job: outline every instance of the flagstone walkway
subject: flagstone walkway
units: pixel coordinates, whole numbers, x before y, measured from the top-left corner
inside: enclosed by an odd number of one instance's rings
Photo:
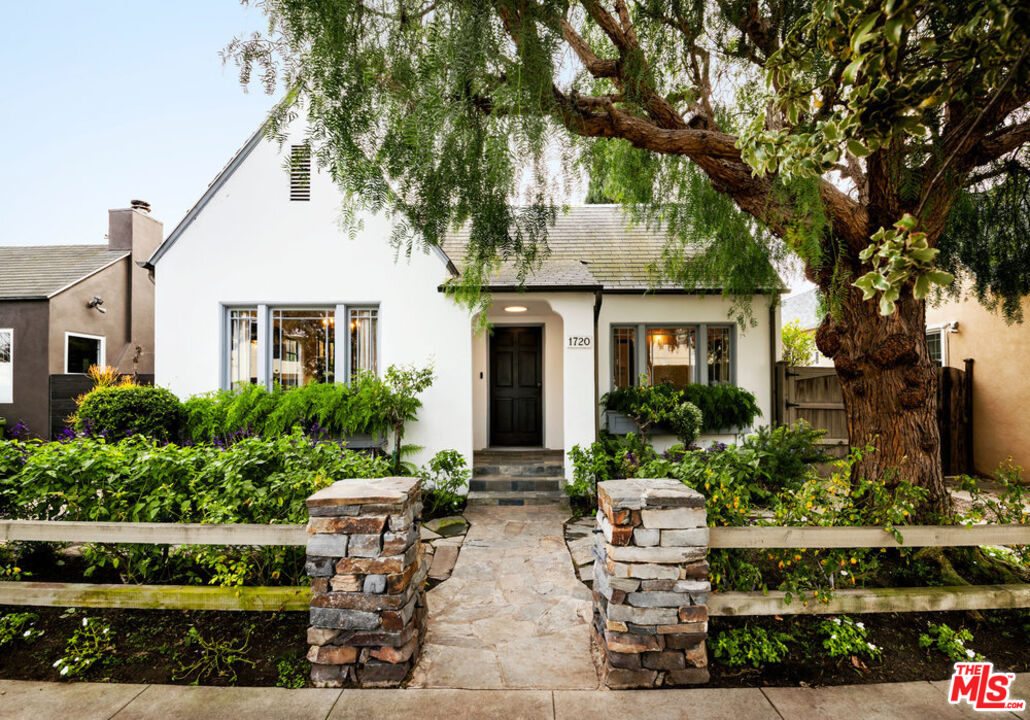
[[[471,525],[450,578],[426,594],[429,611],[427,635],[419,663],[414,671],[410,687],[481,689],[596,689],[600,685],[590,637],[592,606],[590,591],[577,579],[563,536],[563,522],[568,514],[557,506],[473,507],[464,513]]]

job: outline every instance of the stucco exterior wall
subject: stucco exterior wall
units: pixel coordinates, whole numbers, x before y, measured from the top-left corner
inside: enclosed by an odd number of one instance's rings
[[[49,434],[49,413],[48,394],[49,378],[47,345],[49,340],[48,331],[49,306],[46,300],[33,301],[0,301],[0,327],[13,329],[13,402],[0,404],[0,417],[5,418],[9,428],[19,422],[24,422],[33,434],[45,437]]]
[[[398,255],[388,242],[391,227],[385,217],[366,217],[353,240],[340,225],[341,197],[327,174],[312,172],[310,202],[289,201],[289,179],[277,144],[261,142],[175,243],[157,262],[155,273],[156,382],[183,397],[216,389],[221,381],[224,358],[224,305],[379,304],[379,371],[393,364],[435,365],[437,380],[423,395],[419,421],[407,429],[406,442],[426,448],[413,462],[422,463],[438,450],[452,447],[471,459],[473,445],[471,320],[467,312],[437,290],[449,274],[439,256],[416,251],[410,258]]]
[[[105,337],[105,364],[117,368],[122,372],[131,372],[131,355],[128,351],[130,322],[128,301],[130,264],[129,259],[125,258],[61,292],[51,298],[49,333],[49,371],[53,374],[65,373],[65,336],[67,332]],[[106,313],[88,307],[87,303],[95,296],[101,296]]]
[[[729,313],[733,302],[718,295],[605,295],[598,319],[599,387],[601,396],[612,388],[611,325],[632,324],[653,324],[686,325],[698,323],[724,324],[733,322]],[[772,339],[777,355],[780,351],[779,334],[779,316],[775,312],[771,324],[767,296],[754,296],[753,301],[754,316],[757,323],[755,327],[743,328],[738,325],[735,330],[736,346],[734,354],[735,370],[735,384],[754,393],[763,414],[755,421],[756,425],[769,424],[772,418],[772,368],[770,354],[770,331],[774,334]]]
[[[1007,324],[1002,316],[987,310],[973,298],[927,308],[927,327],[958,321],[958,332],[942,332],[942,344],[947,343],[948,365],[962,369],[964,358],[974,359],[973,406],[974,432],[974,462],[978,472],[992,474],[1004,460],[1010,457],[1016,464],[1030,471],[1030,421],[1026,418],[1030,404],[1030,326],[1030,297],[1023,301],[1024,324]]]

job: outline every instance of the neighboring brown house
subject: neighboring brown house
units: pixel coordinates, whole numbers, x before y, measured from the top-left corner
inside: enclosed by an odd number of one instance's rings
[[[83,374],[91,364],[112,366],[124,373],[153,374],[154,290],[152,274],[142,266],[162,240],[162,224],[149,216],[149,205],[135,200],[131,209],[110,210],[107,245],[0,246],[0,417],[5,419],[9,429],[21,421],[33,435],[48,438],[51,434],[51,386],[62,376]]]

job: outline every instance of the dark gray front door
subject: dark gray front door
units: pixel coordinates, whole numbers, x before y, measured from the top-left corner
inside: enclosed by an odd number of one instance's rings
[[[495,326],[490,342],[490,445],[495,446],[542,446],[542,329],[538,327],[511,327]]]

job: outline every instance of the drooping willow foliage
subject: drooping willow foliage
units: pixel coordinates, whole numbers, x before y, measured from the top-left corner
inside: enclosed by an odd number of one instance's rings
[[[546,233],[578,176],[590,175],[590,197],[630,205],[637,221],[667,227],[670,243],[652,270],[687,287],[714,284],[735,298],[738,318],[748,320],[750,293],[777,287],[774,265],[794,256],[833,303],[841,303],[868,264],[859,257],[879,228],[895,242],[908,236],[890,228],[908,214],[946,267],[958,265],[975,276],[978,295],[1013,316],[1027,287],[1026,204],[1014,201],[1006,170],[975,182],[978,167],[1018,163],[1028,132],[1030,10],[1017,0],[965,3],[952,0],[609,0],[261,0],[270,31],[231,42],[225,54],[238,64],[245,85],[257,74],[268,93],[286,93],[269,121],[269,133],[282,137],[288,122],[305,113],[315,154],[355,206],[397,213],[393,242],[405,252],[439,243],[449,230],[465,224],[471,233],[461,296],[476,304],[483,275],[500,260],[515,260],[524,273],[547,252]],[[899,295],[921,279],[909,276],[880,278],[872,291]]]

